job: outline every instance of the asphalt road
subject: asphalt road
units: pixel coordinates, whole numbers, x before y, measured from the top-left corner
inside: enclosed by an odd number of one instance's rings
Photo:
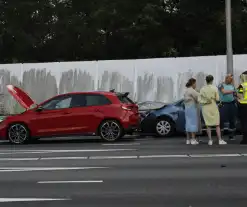
[[[177,138],[170,139],[146,139],[138,140],[128,139],[116,143],[110,144],[94,141],[71,140],[67,141],[45,141],[35,144],[23,146],[12,146],[4,143],[0,144],[0,206],[23,207],[32,206],[39,207],[43,206],[50,207],[97,207],[101,206],[114,207],[154,207],[159,206],[180,207],[247,207],[247,146],[240,146],[237,141],[232,141],[228,146],[209,146],[205,143],[195,146],[184,145],[184,140]]]

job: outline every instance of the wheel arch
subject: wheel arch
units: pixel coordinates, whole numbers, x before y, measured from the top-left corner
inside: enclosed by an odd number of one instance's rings
[[[161,115],[157,117],[157,120],[167,119],[171,121],[174,125],[176,124],[172,117],[173,116],[171,116],[168,114],[163,114],[165,115]]]
[[[17,124],[21,124],[25,125],[29,130],[29,127],[27,123],[22,121],[15,121],[8,123],[7,128],[8,128],[12,125]]]

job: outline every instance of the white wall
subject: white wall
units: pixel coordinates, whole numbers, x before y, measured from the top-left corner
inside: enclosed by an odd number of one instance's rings
[[[54,95],[74,91],[107,90],[114,88],[118,91],[129,91],[133,99],[139,101],[154,100],[168,102],[181,98],[187,81],[191,77],[195,77],[199,88],[205,84],[205,76],[209,74],[214,75],[216,84],[223,80],[226,70],[226,56],[207,56],[205,57],[171,58],[148,59],[128,60],[111,60],[101,61],[79,62],[63,62],[28,64],[6,64],[0,65],[0,93],[4,95],[3,102],[5,111],[9,113],[15,113],[20,110],[19,106],[9,95],[5,87],[6,84],[13,84],[19,86],[28,92],[35,101],[40,102]],[[234,55],[234,68],[237,82],[240,73],[246,70],[247,60],[247,55]]]

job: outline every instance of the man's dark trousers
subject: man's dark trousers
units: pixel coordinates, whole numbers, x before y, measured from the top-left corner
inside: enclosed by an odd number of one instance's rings
[[[242,133],[242,139],[241,144],[247,144],[247,104],[243,104],[239,103],[239,118],[241,123]]]
[[[229,124],[230,138],[233,138],[234,134],[235,136],[236,127],[236,123],[238,111],[236,102],[234,101],[232,102],[224,102],[222,103],[222,107],[220,109],[220,123],[222,131],[224,128],[224,123],[228,122]]]

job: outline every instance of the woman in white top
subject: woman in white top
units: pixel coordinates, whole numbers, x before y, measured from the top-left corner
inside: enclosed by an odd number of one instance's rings
[[[192,79],[189,79],[186,85],[187,88],[184,94],[185,112],[185,127],[187,135],[186,145],[187,144],[197,145],[198,143],[195,137],[196,137],[196,133],[200,131],[201,129],[200,110],[199,111],[198,99],[199,93],[195,90],[196,86],[196,81],[194,78],[190,78]]]

